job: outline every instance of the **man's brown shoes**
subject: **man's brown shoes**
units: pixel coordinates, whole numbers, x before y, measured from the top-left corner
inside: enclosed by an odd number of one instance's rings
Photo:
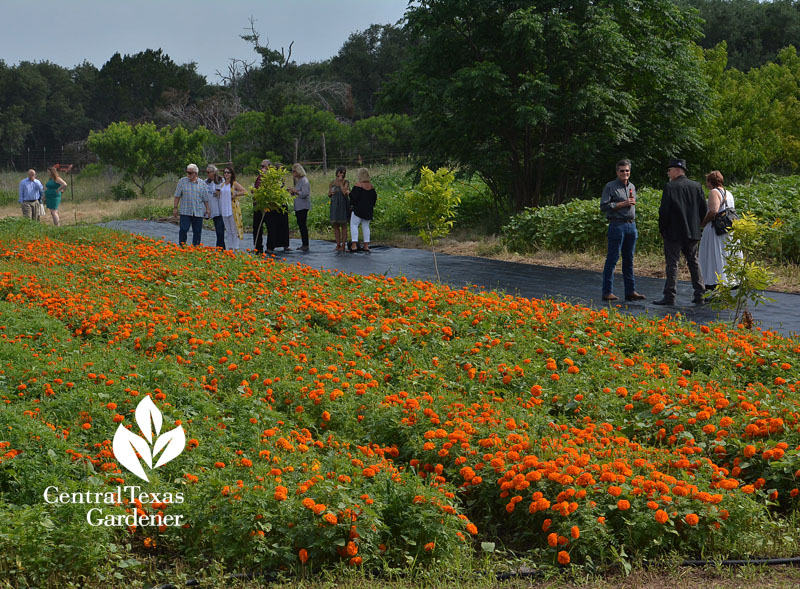
[[[626,301],[630,301],[645,300],[646,296],[636,292],[631,293],[633,294],[627,295],[626,295],[625,299]]]

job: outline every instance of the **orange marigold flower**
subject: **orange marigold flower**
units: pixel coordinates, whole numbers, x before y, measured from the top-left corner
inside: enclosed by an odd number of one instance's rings
[[[668,515],[664,510],[659,509],[655,513],[655,518],[656,522],[660,524],[664,524],[669,520]]]
[[[580,530],[578,526],[572,526],[571,531],[570,529],[570,534],[573,539],[578,539],[580,536]]]
[[[252,462],[251,460],[247,458],[243,458],[240,463],[241,463],[241,466],[246,467],[250,467],[252,466]]]
[[[356,555],[358,551],[358,547],[357,546],[354,542],[350,541],[349,541],[346,546],[346,555],[352,557]]]
[[[471,535],[475,535],[479,532],[477,528],[473,523],[469,523],[468,525],[467,523],[466,529]]]
[[[569,564],[570,562],[570,558],[569,554],[565,551],[561,550],[558,554],[557,558],[559,563],[560,564],[564,566]]]
[[[214,463],[214,467],[219,468],[223,468],[226,466],[224,462],[223,462],[218,461]]]
[[[424,545],[424,549],[426,552],[430,552],[434,550],[435,546],[435,543],[433,542],[429,542]]]
[[[691,513],[687,515],[685,519],[687,524],[693,526],[697,525],[699,521],[699,517],[695,514]]]
[[[547,538],[547,542],[550,547],[556,547],[558,544],[558,535],[555,533],[550,533]]]
[[[627,500],[623,499],[618,501],[617,506],[618,510],[624,511],[630,509],[630,502]]]
[[[331,513],[326,513],[323,517],[323,518],[327,523],[331,525],[335,525],[339,522],[337,516]]]
[[[302,564],[305,564],[308,560],[308,553],[306,549],[300,549],[299,554],[299,558]]]

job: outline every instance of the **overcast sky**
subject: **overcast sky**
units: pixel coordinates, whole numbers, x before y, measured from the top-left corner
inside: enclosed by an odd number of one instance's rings
[[[254,60],[257,56],[251,45],[239,38],[248,29],[251,14],[263,44],[277,50],[287,48],[293,40],[292,59],[298,63],[323,60],[335,55],[351,33],[365,29],[372,24],[394,24],[403,17],[408,0],[45,0],[2,0],[3,27],[0,36],[0,58],[9,66],[25,61],[48,61],[70,68],[87,60],[99,68],[117,51],[122,55],[160,48],[178,64],[196,61],[198,71],[212,83],[218,82],[216,71],[226,71],[231,58]]]

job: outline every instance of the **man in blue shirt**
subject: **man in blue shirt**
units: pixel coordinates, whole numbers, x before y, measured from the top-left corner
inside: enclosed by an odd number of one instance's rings
[[[614,271],[618,260],[622,254],[622,269],[625,291],[625,299],[629,301],[644,300],[645,296],[636,292],[633,265],[635,246],[638,236],[635,220],[636,188],[629,180],[631,172],[631,160],[623,159],[616,163],[617,179],[608,183],[604,188],[601,198],[600,208],[609,221],[607,256],[603,272],[602,297],[604,301],[615,301],[619,298],[613,292]]]
[[[19,189],[19,204],[20,202],[23,217],[38,221],[40,216],[39,213],[39,207],[44,191],[43,185],[36,177],[36,172],[33,168],[27,171],[27,177],[20,182]]]

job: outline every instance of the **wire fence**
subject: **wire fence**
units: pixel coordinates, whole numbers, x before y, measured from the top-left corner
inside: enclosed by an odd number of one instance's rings
[[[75,168],[79,169],[90,163],[96,163],[99,159],[84,144],[70,144],[56,149],[38,148],[28,148],[24,152],[13,155],[3,164],[6,171],[25,171],[31,169],[45,171],[47,167],[57,164],[66,165],[71,165]]]
[[[24,152],[16,154],[7,159],[0,167],[0,171],[15,172],[24,172],[32,168],[43,173],[49,166],[57,164],[67,166],[71,164],[77,173],[88,164],[99,162],[98,157],[84,145],[68,145],[57,149],[37,148],[28,148]],[[341,165],[350,168],[379,166],[403,166],[412,163],[419,155],[406,152],[370,152],[364,155],[330,156],[324,159],[302,160],[298,161],[307,169],[329,171]],[[208,162],[195,162],[199,165]],[[216,160],[221,158],[217,157],[212,159]]]

